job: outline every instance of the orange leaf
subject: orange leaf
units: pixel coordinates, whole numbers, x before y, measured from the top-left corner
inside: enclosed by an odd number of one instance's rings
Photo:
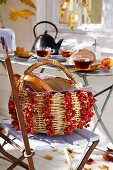
[[[73,30],[74,23],[75,19],[75,13],[74,12],[70,12],[69,15],[68,22],[68,26]]]
[[[68,152],[69,153],[73,153],[73,150],[70,148],[66,148]]]
[[[87,160],[86,164],[91,165],[94,163],[94,160],[90,158],[90,159]]]
[[[108,152],[113,152],[113,149],[110,149],[108,146],[107,149]]]
[[[31,16],[36,14],[35,13],[27,9],[26,10],[22,10],[18,11],[18,16],[25,19],[27,19]]]
[[[35,13],[31,11],[26,9],[27,10],[23,10],[17,11],[13,8],[11,8],[10,11],[10,18],[14,21],[16,21],[18,18],[19,17],[26,19],[27,19],[31,16],[36,14]]]
[[[103,166],[97,166],[102,170],[109,170],[109,167],[105,165],[101,165]]]
[[[70,2],[70,0],[64,0],[63,4],[60,6],[60,13],[61,19],[63,17]]]
[[[36,5],[34,4],[32,0],[19,0],[26,5],[27,5],[35,9],[36,9]]]
[[[10,19],[14,21],[16,21],[18,17],[17,11],[13,8],[10,8]]]
[[[50,155],[46,155],[42,157],[46,159],[48,160],[52,160],[54,158]]]
[[[86,0],[82,0],[82,5],[85,7],[87,3]]]
[[[109,162],[109,161],[113,162],[113,157],[106,153],[104,154],[103,155],[103,159]]]

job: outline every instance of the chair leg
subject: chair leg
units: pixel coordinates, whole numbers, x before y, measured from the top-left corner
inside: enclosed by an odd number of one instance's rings
[[[1,132],[0,133],[0,138],[1,136],[4,140],[5,141],[11,145],[22,153],[22,156],[19,158],[17,158],[10,154],[4,150],[2,145],[0,145],[0,152],[13,163],[8,169],[9,170],[15,169],[13,168],[16,167],[18,165],[24,167],[26,169],[28,169],[28,165],[25,163],[21,161],[24,159],[25,159],[25,157],[23,153],[24,149],[17,144],[7,136],[5,135]]]
[[[2,137],[2,139],[6,140],[4,141],[8,143],[18,150],[23,153],[24,149],[24,148],[21,147],[17,144],[11,139],[7,136],[5,135],[1,132],[0,133],[0,137]],[[2,146],[3,148],[3,145]]]
[[[99,142],[99,140],[96,141],[95,140],[89,148],[84,157],[79,165],[76,170],[83,170],[84,166],[86,163],[89,157]]]
[[[28,169],[28,165],[25,163],[21,161],[25,158],[23,154],[20,158],[17,158],[5,151],[1,145],[0,146],[0,152],[7,158],[13,162],[13,164],[12,165],[13,165],[14,163],[14,167],[13,166],[12,166],[10,167],[13,167],[12,169],[7,168],[9,169],[7,170],[11,170],[14,169],[14,168],[15,166],[20,165],[26,169]]]
[[[4,147],[4,144],[5,146],[8,142],[4,139],[4,140],[1,146]],[[7,136],[8,139],[10,137],[10,133],[8,131]],[[16,139],[17,138],[14,138],[10,140],[12,140],[12,141]]]

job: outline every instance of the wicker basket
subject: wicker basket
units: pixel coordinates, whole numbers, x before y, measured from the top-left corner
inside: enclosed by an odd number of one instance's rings
[[[20,91],[19,94],[20,99],[25,121],[27,133],[44,133],[49,135],[50,136],[57,135],[70,134],[76,129],[86,127],[90,125],[88,124],[91,120],[92,116],[94,115],[93,110],[93,106],[95,102],[95,100],[91,92],[78,89],[74,90],[76,91],[52,92],[41,92],[43,93],[36,92],[32,92],[32,93],[25,90]],[[66,67],[55,60],[51,60],[45,59],[43,60],[37,61],[37,62],[29,67],[28,68],[21,77],[19,86],[23,86],[24,85],[24,81],[23,80],[25,75],[30,74],[32,71],[40,66],[45,65],[49,65],[56,66],[62,70],[73,83],[73,84],[77,84],[76,83],[74,79],[70,73],[66,68]],[[9,109],[9,114],[11,115],[12,121],[12,127],[13,127],[17,130],[19,130],[19,125],[18,120],[16,115],[16,111],[13,99],[13,97],[11,94],[8,105]]]

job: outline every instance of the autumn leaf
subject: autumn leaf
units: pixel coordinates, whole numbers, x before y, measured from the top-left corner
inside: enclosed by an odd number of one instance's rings
[[[89,5],[87,3],[86,6],[85,6],[88,17],[91,17],[91,10],[89,9]]]
[[[48,160],[52,160],[54,158],[50,155],[46,155],[42,157],[46,159]]]
[[[34,4],[32,0],[19,0],[26,5],[27,5],[35,9],[36,9],[36,5]]]
[[[110,149],[108,146],[107,149],[108,152],[113,152],[113,149]]]
[[[105,165],[101,165],[103,166],[97,166],[102,170],[109,170],[109,167]]]
[[[87,160],[86,164],[88,165],[92,165],[94,162],[94,160],[90,158],[90,159]]]
[[[17,17],[20,17],[24,19],[28,19],[30,15],[31,16],[36,14],[35,13],[27,9],[23,10],[16,11],[14,8],[11,8],[10,11],[10,16],[11,20],[15,21],[19,18]]]
[[[70,0],[64,0],[63,4],[60,6],[60,13],[61,19],[63,17],[70,2]]]
[[[73,153],[73,150],[70,148],[66,148],[66,149],[68,152],[69,153]]]
[[[109,161],[113,162],[113,156],[110,155],[106,153],[104,154],[103,155],[103,159],[109,162],[111,162]]]
[[[22,17],[20,18],[28,19],[30,15],[31,16],[36,14],[35,13],[27,9],[23,10],[18,11],[18,16]]]
[[[7,133],[6,130],[6,129],[4,129],[1,131],[4,135],[5,134]]]
[[[8,0],[0,0],[0,4],[5,4],[7,1]]]
[[[70,12],[69,15],[68,22],[68,26],[73,30],[75,18],[75,13],[74,12]]]
[[[82,5],[85,7],[87,3],[86,0],[82,0]]]
[[[13,8],[11,8],[10,11],[10,19],[14,21],[16,21],[18,17],[18,15],[15,9]]]
[[[68,155],[70,158],[74,158],[75,157],[72,149],[70,148],[66,148],[67,152],[68,150]]]

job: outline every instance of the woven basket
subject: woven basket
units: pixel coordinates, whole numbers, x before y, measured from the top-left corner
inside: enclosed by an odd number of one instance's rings
[[[91,92],[78,89],[77,89],[73,92],[74,91],[54,92],[48,92],[48,91],[40,93],[38,92],[32,92],[26,91],[23,87],[23,91],[19,91],[19,95],[26,126],[26,131],[32,133],[44,133],[49,135],[50,136],[57,135],[70,134],[76,129],[86,127],[90,125],[88,124],[91,120],[92,116],[94,115],[93,110],[93,106],[95,102],[95,100]],[[61,64],[57,61],[55,60],[51,60],[45,59],[43,60],[37,61],[37,62],[29,67],[28,68],[21,77],[19,86],[24,86],[24,82],[23,80],[25,76],[26,75],[31,73],[32,71],[40,66],[45,65],[50,65],[55,66],[61,69],[72,82],[73,80],[73,84],[76,84],[75,80],[65,66]],[[13,98],[12,94],[9,99],[8,108],[9,106],[9,114],[11,115],[12,121],[12,127],[13,127],[17,130],[19,130],[19,125],[18,120],[16,115],[16,111],[13,99]]]

